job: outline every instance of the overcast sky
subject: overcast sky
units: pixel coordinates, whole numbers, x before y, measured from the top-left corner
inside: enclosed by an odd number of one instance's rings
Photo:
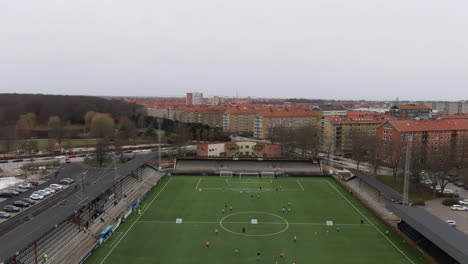
[[[414,100],[468,100],[468,0],[280,0],[172,0],[168,1],[154,0],[5,0],[0,2],[0,92],[106,95],[157,96],[182,96],[188,91],[200,91],[207,95],[238,96],[392,100],[396,98]]]

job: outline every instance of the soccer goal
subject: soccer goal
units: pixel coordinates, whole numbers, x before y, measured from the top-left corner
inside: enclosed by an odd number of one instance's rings
[[[261,173],[261,177],[264,178],[274,178],[275,176],[275,172],[271,172],[263,171]]]
[[[259,177],[259,173],[255,172],[241,172],[239,173],[240,179],[245,178],[254,178],[258,179]]]
[[[231,177],[232,179],[233,175],[233,171],[220,171],[220,177]]]

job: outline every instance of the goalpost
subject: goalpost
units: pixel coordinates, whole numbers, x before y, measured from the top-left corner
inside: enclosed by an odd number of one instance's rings
[[[247,177],[248,178],[254,178],[258,179],[259,177],[259,173],[257,172],[240,172],[239,175],[240,179]]]
[[[275,172],[262,171],[261,173],[261,177],[264,178],[274,178],[275,176]]]
[[[232,179],[233,175],[233,171],[220,171],[220,177],[231,177]]]

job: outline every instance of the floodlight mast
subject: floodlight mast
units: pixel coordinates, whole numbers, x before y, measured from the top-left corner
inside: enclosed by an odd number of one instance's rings
[[[158,124],[158,170],[161,171],[162,171],[161,160],[162,151],[161,146],[161,132],[162,118],[158,118],[157,120]]]
[[[404,205],[409,205],[409,187],[410,181],[409,183],[410,173],[410,167],[411,153],[411,149],[412,143],[411,145],[412,140],[413,140],[411,135],[407,135],[405,136],[406,146],[405,164],[404,179],[403,202]]]

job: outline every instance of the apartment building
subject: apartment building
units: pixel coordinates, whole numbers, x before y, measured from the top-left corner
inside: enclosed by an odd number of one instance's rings
[[[429,102],[424,102],[424,105],[430,107],[434,110],[440,112],[451,115],[454,114],[468,113],[468,101],[445,102],[442,101],[433,101]]]
[[[319,118],[318,114],[313,111],[305,109],[283,109],[285,110],[270,109],[270,110],[257,113],[255,117],[254,126],[254,137],[258,139],[264,139],[269,138],[269,134],[271,130],[275,127],[298,128],[306,127],[313,125],[317,126]]]
[[[223,130],[228,132],[235,133],[239,132],[245,135],[254,135],[254,130],[255,120],[256,114],[261,110],[255,109],[232,108],[225,111],[223,115]]]
[[[186,105],[199,105],[203,104],[203,93],[193,92],[195,93],[187,93],[186,96]]]
[[[371,137],[376,136],[376,128],[382,124],[395,118],[391,116],[379,113],[356,111],[348,111],[347,116],[324,116],[322,120],[322,134],[321,142],[322,150],[333,152],[337,155],[348,157],[352,157],[353,142],[358,136],[363,135]]]
[[[408,120],[388,121],[381,125],[377,129],[377,137],[382,143],[382,148],[380,157],[385,164],[389,164],[402,159],[402,153],[406,150],[407,140],[410,140],[413,149],[420,151],[422,153],[436,153],[440,152],[441,155],[450,155],[452,160],[459,162],[468,162],[468,120],[453,119],[451,120]]]

